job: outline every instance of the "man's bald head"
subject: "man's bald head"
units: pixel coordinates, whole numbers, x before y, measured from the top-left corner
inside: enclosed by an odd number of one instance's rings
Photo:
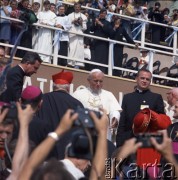
[[[169,105],[171,106],[175,105],[175,104],[178,99],[178,88],[173,88],[167,92],[167,100]]]

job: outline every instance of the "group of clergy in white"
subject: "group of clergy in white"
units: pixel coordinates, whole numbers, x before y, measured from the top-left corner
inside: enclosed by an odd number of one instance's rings
[[[83,31],[87,29],[87,17],[79,11],[81,11],[81,6],[78,2],[74,6],[74,12],[70,14],[67,17],[65,14],[65,8],[63,12],[60,11],[61,4],[58,8],[58,15],[57,15],[53,12],[50,9],[50,1],[46,0],[43,5],[44,8],[45,9],[37,14],[38,22],[36,22],[42,25],[55,27],[59,28],[59,29],[55,31],[48,28],[43,27],[39,26],[34,45],[34,49],[39,51],[39,53],[45,53],[40,55],[42,59],[44,61],[42,62],[51,63],[51,59],[50,55],[54,53],[58,52],[60,48],[60,41],[65,41],[69,42],[69,46],[68,57],[69,57],[68,64],[74,67],[77,66],[84,66],[83,62],[76,61],[72,61],[71,62],[70,57],[80,60],[84,60],[84,45],[83,36],[81,36],[71,33],[63,32],[65,31],[69,31],[77,33],[83,33]]]

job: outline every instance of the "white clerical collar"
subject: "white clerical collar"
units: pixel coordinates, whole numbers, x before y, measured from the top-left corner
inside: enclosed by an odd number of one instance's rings
[[[140,93],[141,93],[143,92],[144,91],[137,88],[135,89]]]
[[[23,71],[25,74],[25,71],[23,67],[19,64],[18,63],[19,66]]]

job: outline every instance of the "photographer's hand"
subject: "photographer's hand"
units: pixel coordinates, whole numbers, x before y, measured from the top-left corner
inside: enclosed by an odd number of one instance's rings
[[[164,130],[159,132],[163,134],[163,142],[161,144],[157,143],[156,139],[152,137],[151,136],[150,140],[155,149],[159,151],[166,160],[173,165],[174,165],[175,171],[175,177],[178,177],[178,164],[173,153],[172,146],[172,140],[168,137],[167,132],[167,130]]]
[[[152,138],[151,136],[150,141],[151,143],[157,151],[159,151],[168,161],[172,160],[171,161],[173,160],[169,158],[171,158],[171,154],[173,154],[172,147],[172,140],[168,137],[167,132],[167,130],[164,130],[159,132],[163,135],[163,141],[160,145],[153,136]]]
[[[137,150],[139,148],[143,145],[142,144],[141,142],[136,143],[136,138],[132,138],[128,140],[127,140],[121,148],[119,152],[116,157],[118,161],[123,160],[129,156],[129,155],[134,154]]]
[[[32,105],[27,104],[25,109],[22,109],[22,107],[20,103],[18,102],[15,104],[17,105],[18,115],[19,122],[21,126],[24,126],[28,125],[31,121],[34,115],[35,111],[31,106]]]
[[[64,133],[69,130],[72,126],[74,121],[78,118],[78,114],[76,113],[72,114],[73,110],[69,109],[68,109],[66,113],[64,115],[60,121],[59,125],[58,126],[55,131],[58,135],[60,135]]]

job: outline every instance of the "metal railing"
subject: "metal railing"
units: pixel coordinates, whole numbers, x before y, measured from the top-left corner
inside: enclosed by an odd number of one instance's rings
[[[130,47],[134,47],[134,45],[125,42],[117,41],[86,34],[69,31],[69,33],[75,34],[80,36],[87,37],[95,39],[97,39],[109,42],[109,50],[108,65],[100,64],[102,63],[97,63],[90,61],[83,60],[75,58],[62,56],[55,53],[51,54],[46,54],[45,52],[37,51],[33,49],[26,48],[19,46],[16,48],[22,50],[36,52],[40,54],[51,56],[53,57],[53,64],[57,66],[57,61],[58,57],[73,60],[71,61],[76,61],[84,63],[97,65],[100,66],[107,67],[108,69],[108,75],[112,75],[112,73],[113,69],[122,70],[122,71],[131,72],[137,72],[132,70],[124,68],[115,67],[113,63],[113,44],[117,43],[120,44]],[[143,48],[148,50],[152,53],[150,58],[151,64],[153,64],[154,54],[157,53],[174,56],[177,56],[176,52],[177,48],[177,33],[174,33],[173,42],[173,47],[167,47],[150,43],[146,42],[145,41],[145,27],[146,23],[159,25],[160,26],[171,28],[174,30],[177,28],[178,31],[178,28],[176,27],[150,21],[139,19],[118,14],[114,13],[110,13],[119,16],[123,18],[135,20],[139,21],[144,22],[143,25],[141,33],[141,41],[137,41],[135,42],[140,42],[141,46],[138,48]],[[41,27],[46,28],[53,30],[59,30],[59,28],[49,26],[40,24],[38,23],[34,23],[33,26]],[[173,81],[178,81],[177,79],[163,76],[155,75],[153,73],[153,77],[170,80]],[[167,50],[171,50],[173,52],[167,52],[160,50],[146,47],[146,45],[157,47]],[[17,19],[5,17],[1,17],[1,18],[13,21],[24,23],[24,22]],[[9,47],[13,47],[13,45],[2,43],[0,43],[0,45]],[[93,8],[85,7],[86,6],[82,7],[88,9],[92,10],[99,11],[99,10]],[[150,70],[152,73],[153,67],[153,66],[151,66]],[[71,3],[66,3],[64,4],[68,4],[72,5]]]

